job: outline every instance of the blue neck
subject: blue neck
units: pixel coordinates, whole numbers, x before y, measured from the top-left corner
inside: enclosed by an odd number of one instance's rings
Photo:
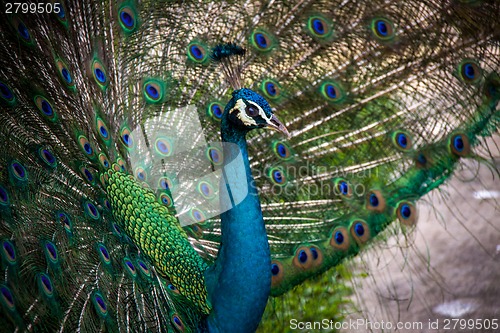
[[[248,190],[248,194],[243,201],[227,211],[221,214],[222,243],[216,262],[206,273],[207,289],[213,309],[208,318],[208,325],[210,332],[254,332],[260,321],[265,308],[270,291],[271,279],[271,269],[270,251],[257,191],[251,172],[248,159],[247,145],[244,132],[236,130],[229,125],[225,116],[222,120],[222,141],[233,143],[232,148],[224,146],[224,154],[225,178],[229,185],[225,184],[227,192],[232,191],[232,197],[237,197],[238,187],[244,191]],[[241,152],[244,168],[231,166],[229,162]],[[242,185],[247,187],[237,186],[233,185]]]

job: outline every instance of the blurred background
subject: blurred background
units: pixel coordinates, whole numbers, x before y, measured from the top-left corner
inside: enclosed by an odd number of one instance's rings
[[[308,322],[320,322],[324,319],[347,323],[359,320],[369,321],[372,325],[340,330],[344,332],[500,332],[500,328],[478,328],[477,324],[469,326],[476,318],[486,326],[490,320],[500,321],[500,176],[486,165],[493,162],[500,170],[500,158],[485,156],[490,162],[480,162],[472,159],[464,160],[450,182],[418,201],[419,217],[415,230],[403,230],[395,224],[365,249],[359,256],[346,262],[343,266],[307,283],[284,297],[271,300],[266,309],[265,319],[259,328],[259,332],[338,332],[334,329],[298,329],[298,325],[292,326],[290,320],[295,319],[306,327]],[[498,134],[487,143],[492,151],[500,151]],[[407,325],[422,323],[421,328],[395,329],[398,322]],[[382,322],[390,322],[393,327],[380,327]],[[435,323],[439,323],[439,328],[429,327],[429,322]],[[275,312],[282,309],[286,313],[278,317]],[[446,322],[450,324],[447,330],[444,326]]]

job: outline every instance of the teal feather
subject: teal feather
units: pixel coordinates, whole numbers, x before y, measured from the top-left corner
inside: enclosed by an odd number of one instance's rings
[[[499,2],[494,0],[385,2],[327,1],[221,2],[91,1],[85,4],[70,0],[45,5],[55,12],[0,14],[0,141],[0,233],[1,253],[0,328],[24,331],[255,331],[270,296],[285,295],[297,286],[350,260],[392,226],[406,234],[416,225],[421,198],[448,183],[457,169],[466,168],[466,159],[482,163],[498,175],[498,148],[486,144],[498,132],[500,88]],[[282,133],[258,130],[266,126]]]

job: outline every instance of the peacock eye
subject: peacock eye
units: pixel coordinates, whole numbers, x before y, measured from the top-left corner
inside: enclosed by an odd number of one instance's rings
[[[246,108],[246,114],[251,117],[254,117],[258,115],[259,113],[259,111],[257,107],[253,105],[247,105]]]

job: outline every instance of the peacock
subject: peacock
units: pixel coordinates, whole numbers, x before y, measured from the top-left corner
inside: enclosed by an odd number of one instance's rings
[[[494,0],[354,1],[178,1],[114,0],[94,1],[30,1],[2,3],[0,43],[0,240],[1,244],[0,321],[1,332],[194,332],[253,332],[257,328],[270,296],[279,296],[353,257],[391,224],[410,231],[417,221],[419,199],[448,181],[465,160],[474,160],[499,173],[492,159],[498,151],[485,141],[498,131],[500,88],[500,3]]]

